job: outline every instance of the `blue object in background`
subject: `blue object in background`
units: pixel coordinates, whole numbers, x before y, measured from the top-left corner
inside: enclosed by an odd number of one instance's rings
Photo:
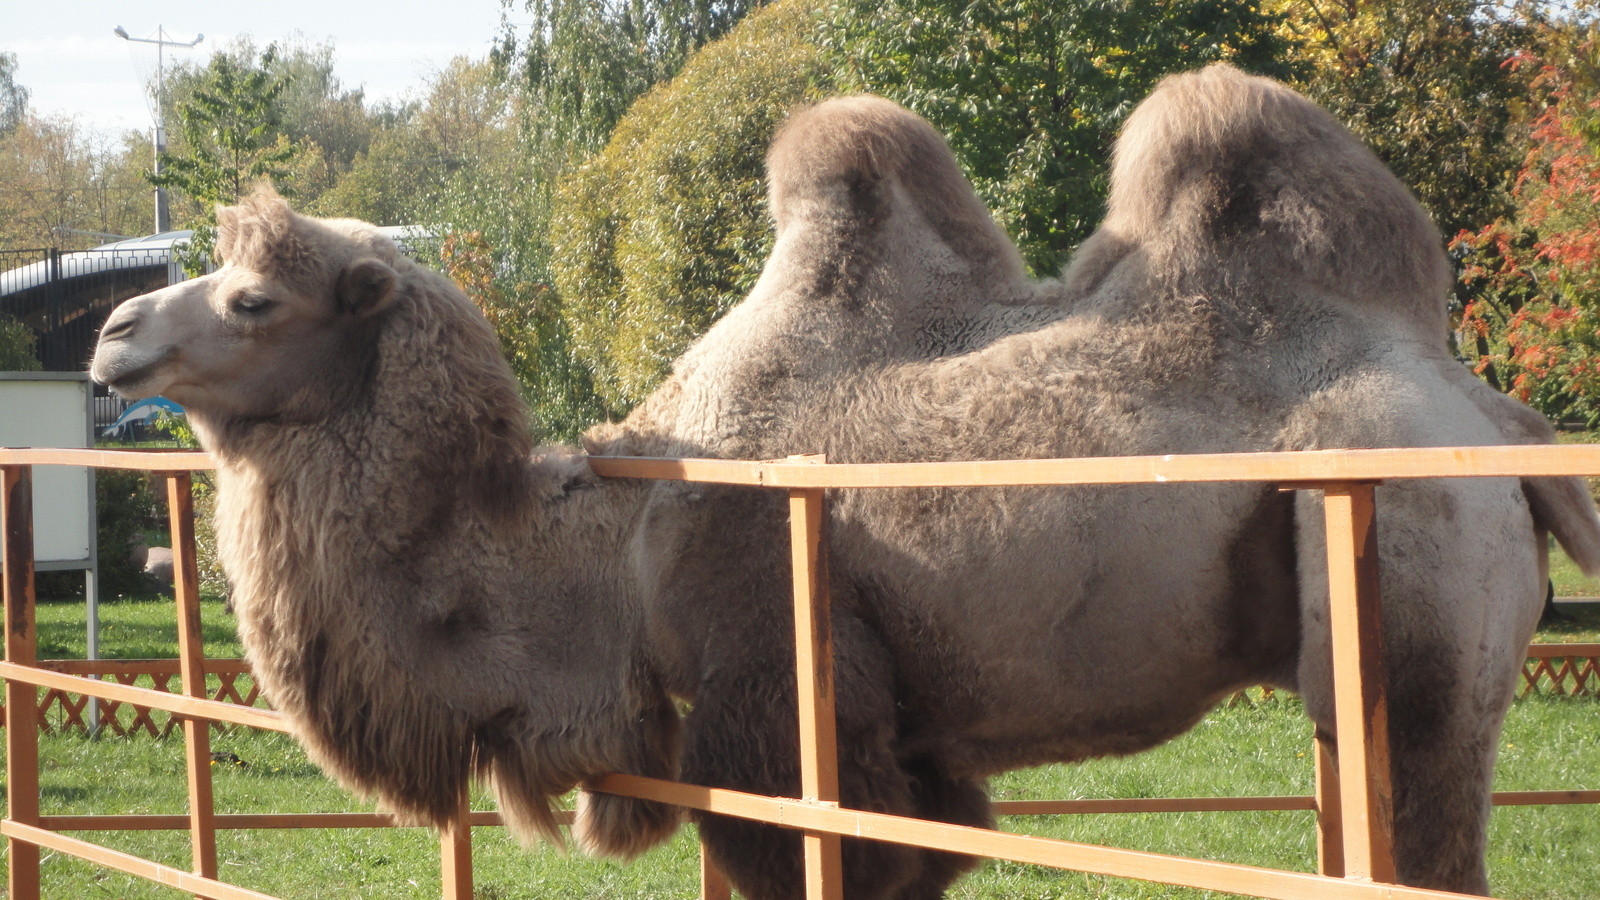
[[[164,413],[173,416],[184,416],[184,408],[172,401],[158,396],[140,400],[133,404],[102,432],[102,436],[106,438],[127,436],[136,427],[143,428],[152,423]]]

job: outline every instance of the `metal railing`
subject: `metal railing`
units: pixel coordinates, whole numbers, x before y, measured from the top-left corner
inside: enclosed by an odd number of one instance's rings
[[[31,250],[0,250],[0,314],[22,321],[38,336],[38,356],[45,371],[82,371],[93,349],[97,333],[112,310],[124,300],[168,285],[171,279],[170,249],[165,246],[141,248],[134,244],[126,244],[115,249],[64,251],[52,248]]]
[[[802,830],[808,900],[842,896],[842,835],[1095,873],[1271,898],[1445,898],[1459,895],[1394,885],[1388,748],[1381,662],[1373,487],[1383,479],[1600,474],[1600,445],[1311,452],[983,462],[827,465],[819,457],[767,462],[679,459],[590,458],[591,467],[603,477],[687,480],[782,490],[789,492],[801,730],[802,798],[778,798],[628,775],[604,776],[591,788]],[[1001,814],[1309,809],[1318,813],[1319,874],[1292,872],[1054,840],[840,808],[832,687],[831,617],[826,577],[827,490],[933,486],[1100,485],[1222,481],[1266,482],[1323,493],[1328,559],[1338,748],[1318,741],[1315,796],[1098,801],[1015,801],[994,804]],[[193,536],[190,472],[211,467],[205,453],[31,450],[0,450],[0,557],[4,564],[6,662],[0,664],[12,726],[6,729],[9,813],[0,826],[10,848],[9,896],[14,900],[38,900],[42,847],[218,900],[272,900],[266,895],[217,880],[216,831],[229,828],[386,827],[394,824],[381,814],[217,814],[210,779],[209,722],[224,722],[284,732],[283,718],[274,712],[207,699]],[[32,465],[81,465],[154,471],[165,480],[172,526],[182,694],[175,695],[46,670],[36,663],[31,552],[31,471]],[[190,812],[185,816],[43,816],[39,804],[37,690],[41,687],[158,709],[183,717]],[[191,833],[192,871],[183,871],[70,837],[66,830],[185,829]],[[466,900],[472,896],[471,827],[499,823],[498,815],[468,810],[464,797],[460,815],[441,835],[443,896]],[[1600,791],[1559,790],[1496,794],[1499,804],[1600,803]],[[703,862],[701,891],[707,899],[728,897],[727,882]]]

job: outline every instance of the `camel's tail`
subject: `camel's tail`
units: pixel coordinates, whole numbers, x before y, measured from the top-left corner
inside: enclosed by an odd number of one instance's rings
[[[1562,547],[1587,575],[1600,575],[1600,515],[1583,480],[1577,477],[1531,477],[1522,479],[1523,490],[1538,526],[1554,535]],[[1446,375],[1457,387],[1463,389],[1479,411],[1494,424],[1506,444],[1550,444],[1555,442],[1554,429],[1542,415],[1514,399],[1495,390],[1473,375],[1463,366],[1447,364]]]
[[[1574,477],[1523,478],[1523,489],[1532,509],[1536,523],[1554,535],[1562,547],[1588,576],[1600,576],[1600,517],[1582,480]]]

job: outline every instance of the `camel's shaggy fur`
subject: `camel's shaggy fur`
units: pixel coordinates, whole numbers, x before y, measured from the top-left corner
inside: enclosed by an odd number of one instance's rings
[[[322,766],[410,818],[442,823],[457,808],[469,770],[491,779],[510,822],[524,832],[551,832],[547,797],[615,770],[792,796],[798,786],[783,498],[751,489],[594,479],[580,456],[530,448],[521,404],[488,328],[455,287],[402,259],[366,225],[305,219],[265,193],[221,214],[221,271],[126,303],[106,325],[92,371],[127,396],[164,392],[185,405],[220,466],[219,527],[246,643],[262,684]],[[1331,117],[1283,87],[1221,66],[1167,80],[1132,116],[1117,149],[1110,214],[1059,281],[1033,282],[927,123],[880,99],[834,100],[793,117],[769,157],[778,244],[758,287],[682,358],[669,381],[627,420],[588,435],[589,453],[769,458],[819,452],[838,462],[1549,442],[1540,417],[1482,385],[1445,351],[1447,270],[1437,233],[1405,189]],[[1258,483],[1143,487],[838,492],[831,519],[842,789],[846,805],[980,825],[990,821],[983,779],[1013,767],[1138,751],[1180,733],[1237,687],[1264,682],[1301,691],[1318,729],[1333,733],[1321,516],[1316,504]],[[1401,877],[1405,882],[1481,892],[1489,780],[1499,727],[1544,593],[1546,528],[1590,571],[1600,565],[1600,520],[1575,479],[1403,481],[1378,488]],[[702,815],[704,839],[741,892],[758,899],[799,897],[798,838],[791,832]],[[970,860],[884,844],[846,841],[848,897],[937,898]],[[580,843],[630,856],[672,831],[672,810],[597,793],[580,806]],[[681,727],[671,697],[693,702]]]

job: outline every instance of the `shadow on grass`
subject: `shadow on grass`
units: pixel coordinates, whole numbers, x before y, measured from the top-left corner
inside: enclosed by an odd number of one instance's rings
[[[1566,643],[1579,642],[1600,642],[1600,602],[1583,603],[1557,603],[1554,614],[1541,621],[1536,637],[1537,641]]]

